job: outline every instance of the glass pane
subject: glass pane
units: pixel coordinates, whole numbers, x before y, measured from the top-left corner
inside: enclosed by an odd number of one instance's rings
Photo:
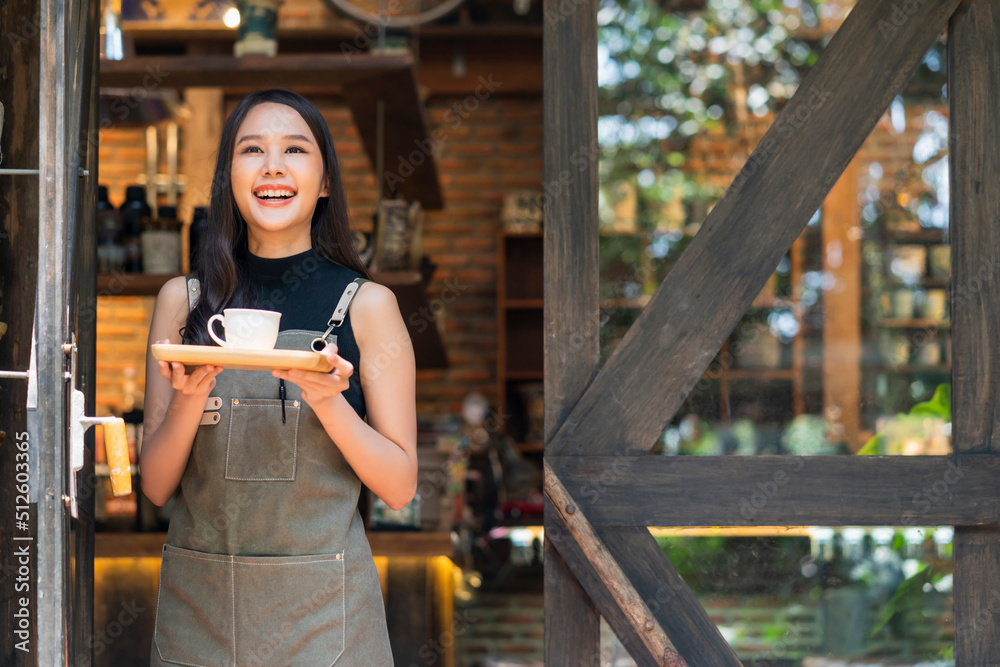
[[[760,667],[844,667],[848,665],[945,667],[954,664],[953,656],[952,541],[952,527],[924,528],[857,527],[803,527],[778,529],[650,529],[744,665]],[[635,665],[609,627],[602,621],[602,666],[631,667]]]
[[[950,364],[947,101],[944,96],[944,45],[936,44],[880,121],[853,162],[766,283],[652,451],[664,454],[942,454],[950,452]],[[820,53],[853,2],[708,1],[704,12],[664,13],[657,5],[631,0],[605,3],[600,11],[601,141],[601,363],[621,341]]]

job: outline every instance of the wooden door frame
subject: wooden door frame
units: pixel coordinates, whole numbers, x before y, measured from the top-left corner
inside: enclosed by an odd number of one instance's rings
[[[599,615],[603,615],[638,665],[741,665],[736,656],[650,534],[649,525],[955,525],[955,657],[957,666],[1000,665],[1000,621],[993,616],[995,591],[1000,584],[1000,416],[1000,355],[990,347],[992,333],[1000,330],[1000,262],[992,258],[1000,244],[1000,192],[989,186],[1000,173],[1000,58],[996,52],[1000,14],[987,0],[860,0],[610,359],[598,370],[597,65],[597,2],[545,0],[544,64],[545,204],[545,418],[546,664],[599,665]],[[764,284],[946,24],[948,28],[951,165],[953,455],[937,457],[650,457],[647,453]],[[788,480],[755,512],[740,512],[739,500],[779,474]],[[913,499],[942,479],[949,489],[929,508]]]

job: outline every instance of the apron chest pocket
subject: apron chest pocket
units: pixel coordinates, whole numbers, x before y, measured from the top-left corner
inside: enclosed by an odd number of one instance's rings
[[[153,642],[164,662],[201,667],[272,667],[276,665],[300,667],[332,667],[346,649],[344,553],[296,556],[235,557],[205,553],[164,545]]]
[[[282,403],[281,399],[233,398],[231,404],[226,454],[225,479],[239,481],[293,481],[295,477],[299,418],[301,411],[301,401],[288,399],[284,400],[285,421],[282,423]]]

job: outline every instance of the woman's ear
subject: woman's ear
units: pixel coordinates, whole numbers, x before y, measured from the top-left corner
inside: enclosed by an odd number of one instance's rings
[[[329,197],[329,180],[327,177],[324,181],[323,185],[319,194],[320,197]]]

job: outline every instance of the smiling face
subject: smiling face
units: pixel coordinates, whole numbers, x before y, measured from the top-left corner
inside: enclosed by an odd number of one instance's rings
[[[247,114],[236,134],[231,171],[231,182],[236,203],[247,225],[248,247],[252,253],[264,256],[283,256],[311,248],[310,231],[312,217],[319,197],[329,196],[324,177],[324,161],[314,136],[304,119],[292,107],[267,101],[254,107]]]

